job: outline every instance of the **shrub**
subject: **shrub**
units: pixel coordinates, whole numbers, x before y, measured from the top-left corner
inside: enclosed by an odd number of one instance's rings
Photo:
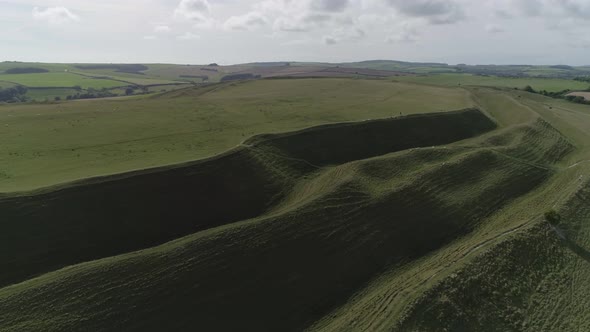
[[[545,212],[544,217],[546,221],[550,224],[554,226],[559,224],[561,220],[561,217],[558,212],[553,209],[549,210],[550,211]]]
[[[536,93],[536,91],[529,85],[528,85],[524,88],[524,92],[525,91],[532,93]]]

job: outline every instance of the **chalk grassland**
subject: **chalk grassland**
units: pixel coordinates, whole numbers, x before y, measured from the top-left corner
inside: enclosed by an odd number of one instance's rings
[[[468,74],[453,74],[446,73],[426,76],[414,76],[396,77],[395,80],[398,81],[447,86],[476,86],[499,87],[513,88],[522,89],[528,85],[532,86],[535,90],[560,91],[567,89],[574,90],[582,90],[590,88],[590,83],[582,82],[571,80],[552,78],[536,78],[532,77],[522,78],[498,77],[492,76],[484,76]]]
[[[36,101],[42,101],[46,100],[53,101],[56,97],[60,97],[60,99],[65,99],[69,95],[74,95],[80,91],[70,88],[29,88],[27,92],[27,96]],[[124,91],[121,92],[124,94]]]
[[[0,74],[0,80],[29,87],[58,87],[63,88],[79,86],[85,89],[90,88],[100,89],[101,88],[110,88],[125,85],[124,83],[106,79],[95,79],[65,72],[63,73],[49,73],[27,74]]]
[[[474,106],[466,91],[434,87],[417,88],[413,85],[387,82],[341,79],[299,80],[258,81],[236,84],[225,84],[190,90],[183,90],[152,98],[127,100],[98,100],[60,103],[45,105],[0,105],[0,126],[6,130],[0,131],[1,150],[0,159],[0,192],[12,192],[32,189],[83,178],[188,161],[214,155],[231,148],[253,135],[293,130],[320,124],[397,116],[401,114],[422,113]]]
[[[78,87],[85,90],[90,89],[107,89],[119,95],[125,95],[125,87],[132,86],[147,86],[150,92],[180,88],[185,81],[171,80],[147,76],[141,72],[131,73],[103,69],[91,70],[84,70],[73,64],[50,64],[28,63],[5,63],[0,63],[0,72],[12,69],[27,68],[41,69],[49,72],[12,74],[0,73],[0,88],[21,85],[29,88],[27,96],[36,101],[53,100],[56,96],[64,99],[69,95],[74,95],[81,91],[72,89]]]
[[[15,84],[7,82],[0,81],[0,88],[9,88],[15,86]]]
[[[173,142],[214,146],[204,156],[235,148],[212,158],[186,164],[80,181],[19,196],[5,195],[0,202],[0,326],[7,331],[113,330],[146,331],[200,329],[226,331],[242,330],[393,331],[455,330],[484,331],[509,330],[584,330],[590,323],[587,311],[590,295],[588,263],[588,177],[590,173],[590,107],[510,89],[475,87],[446,87],[369,80],[325,79],[257,81],[175,91],[149,99],[63,103],[51,105],[47,119],[34,105],[0,108],[0,122],[21,129],[2,140],[24,149],[43,141],[25,141],[27,130],[69,151],[76,136],[83,150],[134,143],[137,149],[153,149],[163,156]],[[568,236],[565,241],[541,219],[541,213],[552,206],[565,216],[563,227]],[[71,178],[45,166],[44,173],[30,188]],[[136,137],[134,142],[100,141],[106,132],[117,137]],[[192,155],[204,149],[181,147],[169,156]],[[21,189],[35,171],[30,170],[11,185]],[[111,173],[117,158],[112,159],[93,174]],[[180,129],[169,142],[159,127]],[[147,167],[143,151],[131,157]],[[75,157],[69,153],[45,159],[57,161]],[[383,118],[383,120],[325,125],[330,123]],[[474,105],[479,110],[448,111]],[[70,172],[87,164],[72,162]],[[109,121],[97,121],[106,109]]]
[[[57,97],[64,99],[68,95],[74,95],[81,91],[67,91],[58,89],[79,86],[85,89],[107,89],[118,95],[125,95],[125,88],[129,86],[140,86],[147,87],[141,91],[153,93],[181,88],[193,84],[214,83],[233,75],[245,75],[241,78],[250,77],[275,78],[279,77],[302,78],[339,77],[384,79],[389,77],[409,82],[451,86],[456,85],[470,85],[521,88],[530,85],[537,90],[558,91],[562,89],[583,90],[588,88],[588,84],[572,80],[572,78],[590,75],[585,67],[552,66],[454,66],[432,63],[413,63],[394,61],[365,61],[361,62],[339,64],[286,62],[266,63],[251,63],[225,66],[220,65],[132,64],[57,64],[6,62],[0,63],[0,87],[20,84],[34,89],[27,94],[33,101],[49,101]],[[47,73],[13,74],[6,72],[15,69],[39,69],[48,71]],[[517,78],[495,76],[526,76]],[[487,75],[471,75],[484,73]]]
[[[576,145],[577,149],[563,165],[552,186],[539,197],[536,205],[540,209],[557,208],[564,219],[558,231],[537,219],[531,218],[522,230],[500,242],[496,247],[482,251],[481,255],[456,271],[422,295],[406,313],[399,326],[402,330],[419,331],[434,329],[461,330],[486,330],[485,326],[494,326],[502,330],[547,331],[574,331],[585,330],[590,327],[590,317],[586,309],[589,305],[590,288],[588,284],[590,273],[590,236],[588,224],[590,198],[588,133],[590,116],[590,107],[583,105],[577,105],[533,95],[521,101],[549,120]]]
[[[475,88],[469,90],[473,100],[493,121],[475,110],[315,128],[289,134],[265,135],[250,139],[232,153],[195,164],[87,182],[29,197],[5,198],[2,202],[5,215],[3,252],[21,252],[25,260],[6,254],[0,258],[5,265],[4,284],[21,281],[44,272],[55,271],[0,289],[1,322],[7,331],[103,329],[144,330],[182,330],[197,325],[204,330],[278,330],[284,328],[332,331],[438,329],[446,326],[479,330],[518,326],[535,317],[550,317],[545,306],[516,302],[527,307],[521,316],[509,315],[513,297],[495,297],[494,292],[461,292],[463,283],[485,290],[500,279],[517,297],[538,289],[538,279],[522,281],[500,268],[474,269],[473,275],[461,271],[478,262],[479,253],[490,251],[504,257],[505,247],[522,236],[536,245],[509,257],[541,256],[558,245],[545,227],[546,240],[526,235],[545,226],[538,217],[549,199],[559,208],[565,201],[553,200],[576,192],[577,180],[569,163],[588,154],[576,141],[585,134],[570,126],[571,119],[587,116],[573,109],[567,117],[554,120],[551,114],[562,114],[547,104],[553,100],[526,94],[519,99],[513,92]],[[427,298],[455,280],[461,283],[433,305]],[[113,257],[109,256],[157,244],[200,229],[204,230],[162,245]],[[16,240],[28,228],[40,232],[25,242]],[[67,232],[47,232],[46,216],[52,216],[56,228]],[[585,299],[570,308],[583,323],[585,317],[579,314]],[[483,310],[489,301],[500,305],[491,312]],[[95,260],[53,271],[61,266],[89,259]],[[539,303],[548,303],[544,293],[538,291]],[[488,271],[481,283],[469,283]],[[44,244],[57,250],[47,255]],[[444,306],[448,297],[454,306]],[[232,213],[217,213],[220,208]],[[551,321],[567,323],[556,317]]]
[[[327,168],[356,160],[369,158],[401,150],[454,142],[495,128],[495,124],[475,109],[463,111],[322,126],[287,134],[262,135],[247,140],[244,145],[221,156],[183,166],[139,172],[134,176],[124,175],[86,181],[68,186],[62,190],[32,197],[21,197],[3,200],[1,211],[14,227],[12,231],[19,233],[27,229],[36,229],[40,235],[30,241],[51,242],[52,252],[34,250],[28,251],[31,260],[14,265],[13,261],[1,260],[0,265],[5,272],[0,279],[0,285],[10,284],[50,270],[92,259],[101,258],[131,250],[137,250],[201,230],[258,216],[290,190],[282,185],[297,182],[297,177],[312,176],[320,168]],[[62,214],[60,229],[72,233],[63,237],[48,229],[43,231],[43,220],[49,211]],[[100,230],[88,231],[96,226],[107,231],[106,222],[116,225],[128,224],[132,228],[111,232],[109,241],[99,240],[95,242],[88,237],[98,237]],[[13,236],[5,229],[3,244],[22,245],[29,240]],[[294,194],[282,203],[296,202],[308,197]],[[119,209],[101,208],[113,206],[125,203],[127,213],[119,214]],[[199,211],[198,223],[189,222],[194,216],[195,211]],[[73,246],[77,246],[76,256],[69,256]],[[23,203],[31,207],[25,212],[20,207]],[[80,238],[89,238],[78,248]],[[412,129],[418,124],[422,127],[419,132]],[[132,208],[135,204],[144,205],[141,209]],[[142,231],[133,230],[141,224]],[[232,184],[229,180],[228,175],[236,181]],[[121,243],[115,238],[126,239]],[[69,229],[74,224],[81,226]]]
[[[9,83],[22,85],[33,88],[49,88],[53,87],[58,88],[63,88],[79,86],[85,89],[92,88],[97,89],[133,85],[153,85],[176,84],[183,83],[176,81],[144,78],[140,77],[105,76],[98,76],[95,74],[90,74],[67,72],[50,72],[48,73],[22,74],[0,74],[0,80]]]

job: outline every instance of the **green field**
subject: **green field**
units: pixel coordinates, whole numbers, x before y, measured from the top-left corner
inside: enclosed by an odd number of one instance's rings
[[[590,158],[590,106],[507,88],[526,82],[536,89],[563,90],[575,81],[552,79],[513,79],[441,74],[436,76],[373,80],[351,79],[300,79],[260,80],[193,87],[151,96],[136,96],[118,99],[0,106],[0,254],[0,331],[285,331],[584,331],[590,328]],[[553,208],[563,216],[562,223],[553,227],[543,220],[543,212]]]
[[[75,89],[67,88],[29,88],[27,95],[32,99],[38,101],[44,101],[45,99],[50,100],[54,100],[55,97],[59,97],[63,99],[64,96],[73,95],[79,92]]]
[[[435,74],[437,75],[419,76],[411,76],[395,78],[398,81],[437,85],[448,86],[477,86],[498,87],[515,88],[522,89],[528,85],[532,87],[536,90],[546,90],[552,92],[562,91],[566,89],[575,90],[584,90],[590,88],[590,84],[588,83],[562,79],[550,78],[537,78],[533,77],[521,78],[499,77],[489,76],[482,76],[467,74]]]
[[[56,96],[65,99],[69,95],[84,94],[89,89],[101,90],[106,89],[113,93],[120,95],[125,95],[125,89],[130,86],[145,86],[150,93],[159,92],[163,89],[168,91],[179,88],[178,84],[183,82],[175,77],[168,79],[155,76],[146,75],[140,72],[136,73],[130,73],[107,69],[85,70],[78,67],[86,65],[67,64],[22,63],[3,62],[0,65],[0,88],[22,85],[28,88],[27,96],[33,101],[40,101],[53,100]],[[14,68],[27,68],[42,69],[48,71],[43,73],[17,74],[8,74],[3,72]],[[73,87],[79,87],[83,90],[74,90]]]
[[[70,87],[79,86],[85,89],[90,88],[95,88],[95,89],[115,87],[125,85],[124,83],[106,79],[94,79],[70,73],[59,73],[22,74],[0,74],[0,80],[30,87]]]
[[[455,86],[460,85],[517,88],[521,89],[530,84],[535,90],[560,91],[564,89],[577,90],[587,90],[590,84],[573,80],[574,78],[590,76],[590,70],[585,67],[537,66],[474,66],[377,60],[351,63],[312,63],[298,62],[252,63],[232,65],[124,64],[67,64],[0,62],[0,87],[18,84],[35,89],[27,93],[29,100],[41,102],[59,97],[64,99],[69,95],[86,94],[88,89],[100,90],[105,89],[117,95],[124,95],[126,87],[137,86],[150,93],[154,93],[176,89],[181,84],[207,84],[219,82],[225,77],[237,74],[257,76],[265,78],[280,77],[314,78],[319,77],[379,78],[391,77],[398,81],[447,86]],[[15,69],[31,69],[49,71],[45,73],[23,74],[10,74],[6,72]],[[79,86],[84,90],[72,92],[56,90]]]
[[[0,126],[11,129],[0,132],[4,152],[0,156],[0,192],[22,191],[88,177],[194,160],[223,152],[255,134],[287,131],[325,123],[361,120],[468,107],[474,105],[466,91],[434,87],[416,88],[416,86],[383,81],[341,80],[309,80],[256,81],[240,84],[227,84],[192,90],[182,90],[158,97],[133,100],[91,100],[45,105],[0,106]]]
[[[4,82],[0,81],[0,88],[9,88],[14,86],[15,84],[7,82]]]

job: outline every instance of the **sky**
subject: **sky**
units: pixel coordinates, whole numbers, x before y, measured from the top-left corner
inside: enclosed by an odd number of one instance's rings
[[[92,0],[0,0],[0,61],[129,63],[228,64],[271,61],[305,61],[342,62],[381,59],[410,61],[479,64],[553,64],[590,65],[590,1],[586,0]]]

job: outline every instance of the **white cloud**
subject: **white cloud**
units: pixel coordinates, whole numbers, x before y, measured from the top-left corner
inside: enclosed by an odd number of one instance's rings
[[[205,18],[210,13],[211,7],[208,0],[181,0],[180,2],[174,11],[175,16],[195,21],[199,21]]]
[[[195,27],[202,28],[211,28],[216,27],[217,23],[211,16],[211,6],[207,0],[181,0],[174,12],[174,17],[178,19],[190,21],[194,23]]]
[[[316,0],[310,3],[313,9],[321,11],[330,12],[340,12],[347,8],[350,4],[350,0]]]
[[[333,31],[331,35],[324,37],[324,44],[331,45],[347,41],[357,41],[362,39],[367,35],[364,31],[358,28],[340,28]]]
[[[566,15],[580,18],[584,20],[590,20],[590,3],[586,0],[564,0],[556,2],[566,14]]]
[[[452,0],[385,0],[389,5],[397,10],[401,14],[410,17],[421,18],[425,19],[432,24],[453,24],[466,18],[465,14],[459,2]]]
[[[39,9],[38,7],[34,7],[32,13],[33,18],[40,20],[45,21],[51,24],[61,24],[71,22],[78,21],[81,19],[68,9],[64,7],[51,7],[44,9]]]
[[[386,42],[391,44],[398,43],[414,43],[418,41],[419,35],[418,31],[416,27],[406,23],[399,26],[396,30],[391,32],[389,36],[386,37]]]
[[[353,13],[352,6],[355,0],[266,0],[259,3],[254,6],[254,11],[267,18],[267,21],[272,21],[273,30],[287,32],[304,32],[313,30],[317,28],[336,26],[341,26],[337,23],[346,23],[344,18]]]
[[[165,25],[158,25],[154,27],[154,32],[157,33],[167,33],[172,31],[172,30],[169,26]]]
[[[588,45],[587,31],[590,26],[590,0],[287,0],[108,0],[92,1],[70,0],[0,0],[0,25],[5,34],[2,58],[19,60],[116,62],[121,61],[210,62],[231,63],[247,61],[270,60],[348,61],[371,58],[476,63],[508,63],[513,62],[586,64],[588,57],[581,45]],[[84,21],[73,29],[44,29],[57,23]],[[199,34],[201,42],[170,42],[197,39]],[[335,42],[339,47],[321,47]],[[237,39],[231,31],[241,30]],[[64,47],[51,48],[57,42]],[[201,45],[207,45],[206,52],[202,52]],[[30,26],[31,19],[38,23]]]
[[[249,30],[253,28],[263,26],[267,24],[267,20],[262,14],[258,12],[253,11],[244,15],[238,16],[233,16],[226,20],[224,27],[229,30]]]
[[[329,36],[325,36],[324,39],[324,43],[327,45],[334,45],[338,43],[338,41],[333,37]]]
[[[179,40],[183,40],[187,41],[190,40],[195,40],[200,39],[200,36],[195,34],[191,32],[185,32],[185,33],[176,37]]]
[[[175,15],[184,17],[189,19],[198,18],[202,15],[208,14],[210,11],[210,3],[206,0],[181,0],[176,9],[175,10]]]
[[[505,31],[503,28],[497,25],[493,24],[489,24],[485,26],[485,28],[486,32],[491,33],[501,33]]]

